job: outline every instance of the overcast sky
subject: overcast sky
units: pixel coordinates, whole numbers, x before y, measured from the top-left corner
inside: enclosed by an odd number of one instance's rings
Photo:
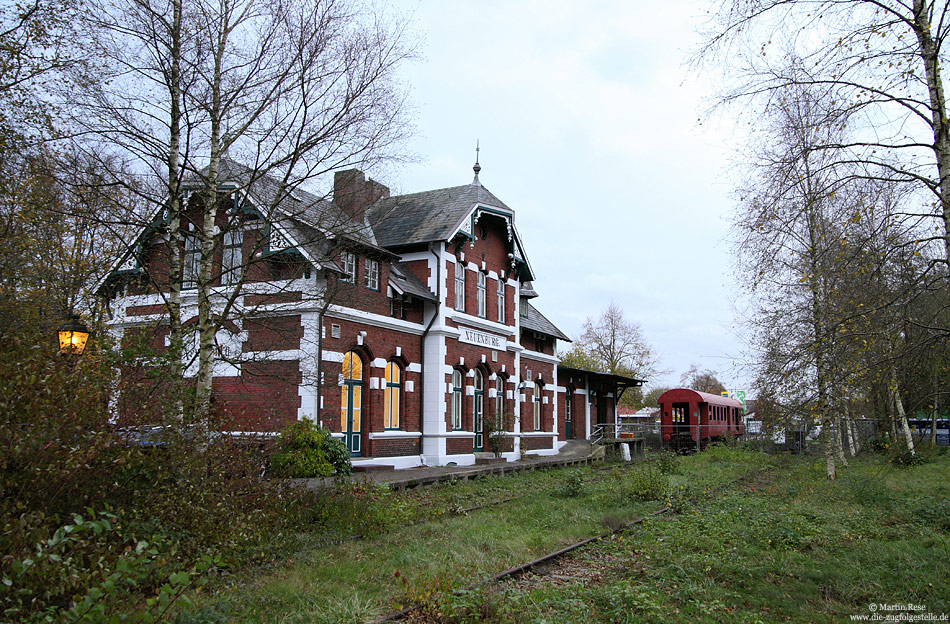
[[[585,318],[598,315],[613,299],[638,324],[670,373],[650,382],[673,386],[692,363],[714,370],[729,389],[745,389],[749,377],[739,367],[742,351],[731,302],[738,287],[731,273],[729,227],[733,205],[727,167],[732,148],[721,123],[699,123],[706,96],[717,77],[688,72],[684,61],[695,45],[702,4],[632,0],[602,1],[530,0],[400,0],[422,38],[421,57],[403,72],[415,106],[416,137],[408,146],[418,161],[391,173],[396,179],[381,179],[398,194],[470,183],[477,139],[481,145],[481,182],[516,212],[516,223],[537,277],[535,306],[569,336],[578,337]]]

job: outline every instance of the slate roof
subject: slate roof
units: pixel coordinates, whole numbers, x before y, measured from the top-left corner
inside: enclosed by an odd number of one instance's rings
[[[527,306],[527,315],[521,319],[521,324],[522,328],[531,330],[569,342],[573,341],[562,332],[533,306],[529,302],[525,302]]]
[[[275,177],[258,174],[255,178],[253,170],[228,158],[221,158],[219,173],[219,184],[224,185],[231,183],[246,191],[255,204],[263,208],[275,207],[281,216],[273,215],[271,220],[284,225],[280,216],[313,229],[312,234],[319,232],[331,236],[348,238],[362,244],[378,247],[377,241],[372,228],[366,220],[362,223],[355,222],[340,208],[331,201],[299,188],[289,191]]]
[[[434,302],[438,302],[438,297],[432,293],[426,285],[402,263],[394,262],[391,266],[390,279],[396,289],[402,292],[416,297]]]
[[[380,200],[367,209],[367,217],[376,234],[377,243],[384,247],[392,247],[448,240],[474,205],[478,204],[512,210],[479,183],[465,185],[392,197]]]

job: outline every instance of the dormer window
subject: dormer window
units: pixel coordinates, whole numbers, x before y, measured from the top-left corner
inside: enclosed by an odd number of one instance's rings
[[[184,255],[182,259],[182,289],[193,289],[197,287],[197,281],[199,272],[200,254],[200,246],[197,235],[188,233],[184,237]]]
[[[520,314],[521,318],[526,318],[528,314],[528,304],[526,298],[521,298],[520,303]]]
[[[242,270],[242,262],[243,232],[236,228],[225,231],[222,242],[221,284],[232,285],[236,284],[240,281]]]
[[[355,254],[347,251],[341,251],[341,263],[344,273],[340,280],[347,282],[355,283],[356,275],[356,259]]]
[[[365,262],[364,283],[365,287],[372,290],[379,290],[379,261],[367,258]]]

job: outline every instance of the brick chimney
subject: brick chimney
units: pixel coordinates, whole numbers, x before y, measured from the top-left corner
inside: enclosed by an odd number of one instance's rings
[[[366,179],[362,171],[355,169],[335,172],[334,180],[333,201],[358,223],[362,224],[364,220],[365,208],[379,200],[390,196],[390,189],[384,185],[371,179]]]

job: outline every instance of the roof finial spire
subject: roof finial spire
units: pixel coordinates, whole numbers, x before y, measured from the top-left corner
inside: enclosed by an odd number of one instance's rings
[[[479,153],[480,149],[479,145],[479,141],[477,138],[476,147],[476,162],[473,168],[475,175],[473,182],[473,185],[480,185],[479,181],[478,176],[481,170],[479,162]]]

